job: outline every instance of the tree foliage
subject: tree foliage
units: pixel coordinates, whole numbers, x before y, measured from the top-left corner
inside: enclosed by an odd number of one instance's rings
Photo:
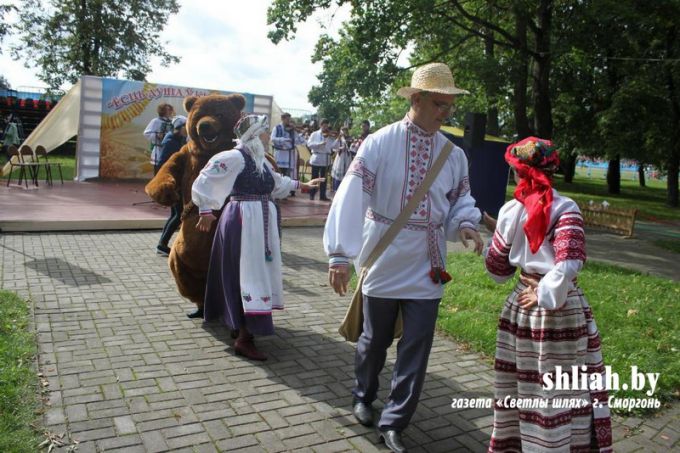
[[[3,39],[10,31],[10,27],[9,22],[6,18],[9,13],[13,11],[16,11],[16,7],[14,5],[2,2],[4,3],[0,3],[0,44]],[[0,47],[0,54],[2,49]]]
[[[574,167],[576,154],[604,157],[617,166],[619,158],[630,158],[665,169],[668,176],[669,205],[678,206],[678,169],[680,161],[680,25],[680,0],[660,0],[646,3],[615,0],[378,0],[362,2],[354,0],[275,0],[269,10],[268,22],[275,27],[268,36],[275,42],[294,36],[297,24],[306,20],[317,10],[348,4],[353,9],[337,40],[322,35],[313,58],[324,63],[318,86],[310,91],[310,101],[321,109],[370,115],[380,125],[393,120],[405,110],[405,104],[392,96],[396,87],[406,84],[412,68],[430,61],[443,61],[453,68],[457,83],[471,91],[472,95],[459,98],[458,122],[466,111],[486,111],[488,128],[513,139],[532,134],[555,139],[560,146],[566,171]],[[412,51],[409,64],[397,66],[398,56],[407,49]],[[614,173],[609,190],[616,191],[618,177]]]
[[[39,72],[38,77],[52,88],[58,88],[65,82],[75,83],[81,75],[110,76],[119,76],[141,81],[150,70],[150,58],[159,57],[164,65],[180,61],[177,57],[168,53],[159,38],[169,16],[179,11],[178,0],[22,0],[19,10],[20,20],[16,26],[21,42],[12,49],[13,57],[27,59],[27,66],[37,66]]]

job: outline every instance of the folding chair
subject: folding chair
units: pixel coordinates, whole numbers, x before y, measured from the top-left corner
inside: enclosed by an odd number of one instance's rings
[[[309,165],[309,160],[311,157],[311,153],[308,147],[304,143],[296,146],[298,153],[298,168],[302,168],[299,170],[298,177],[301,180],[300,176],[303,174],[309,174],[311,180],[311,169]]]
[[[26,181],[25,182],[26,188],[28,188],[28,179],[25,172],[27,168],[32,176],[33,165],[24,163],[21,155],[19,151],[15,145],[9,146],[7,151],[9,160],[8,162],[10,165],[10,169],[7,181],[7,186],[9,186],[11,181],[13,171],[16,166],[19,170],[19,175],[18,184],[20,185],[22,180]]]
[[[61,165],[61,163],[49,162],[48,155],[45,147],[41,145],[38,145],[35,150],[36,159],[40,166],[44,166],[46,171],[46,181],[51,185],[53,184],[52,167],[56,167],[59,172],[61,183],[63,186],[63,175]]]
[[[38,186],[38,173],[40,166],[36,159],[33,151],[31,147],[27,145],[22,145],[19,152],[22,163],[26,165],[30,172],[33,181],[36,186]]]

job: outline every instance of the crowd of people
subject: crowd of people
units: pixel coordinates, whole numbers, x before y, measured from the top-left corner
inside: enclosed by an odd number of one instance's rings
[[[604,368],[598,331],[590,308],[576,278],[586,258],[583,220],[576,203],[553,190],[551,178],[560,160],[551,141],[531,137],[509,146],[505,156],[518,181],[514,199],[502,206],[497,220],[479,211],[471,194],[466,154],[438,131],[454,107],[457,96],[468,93],[455,85],[449,66],[433,62],[415,70],[410,84],[397,92],[411,104],[403,119],[371,133],[368,121],[362,123],[362,134],[354,140],[346,127],[333,134],[328,120],[322,119],[317,130],[297,127],[286,112],[271,132],[267,116],[245,114],[236,126],[237,147],[213,155],[192,185],[192,201],[200,213],[197,229],[208,234],[218,222],[210,259],[204,307],[198,315],[207,321],[219,321],[232,331],[234,353],[259,362],[268,357],[255,346],[254,336],[274,334],[273,310],[284,308],[279,226],[274,201],[306,189],[311,199],[327,200],[326,180],[329,170],[335,192],[323,233],[323,246],[329,258],[328,278],[332,289],[342,296],[347,292],[353,263],[360,275],[360,333],[356,349],[352,411],[359,424],[377,426],[380,438],[392,452],[406,452],[401,436],[416,411],[424,383],[443,286],[455,271],[446,267],[446,240],[459,241],[483,256],[490,276],[499,283],[513,277],[519,267],[520,278],[500,311],[495,362],[495,402],[516,398],[575,398],[606,403],[606,389],[542,389],[541,377],[561,366],[569,370],[574,365],[585,369],[590,381],[600,379]],[[607,404],[576,409],[545,408],[508,408],[496,403],[489,451],[611,451],[611,426]],[[182,119],[159,107],[159,118],[146,129],[154,147],[151,161],[159,167],[184,139]],[[397,355],[388,395],[378,417],[373,408],[388,350],[399,330]],[[312,181],[299,182],[299,145],[309,146]],[[157,248],[165,252],[177,214],[175,207]],[[482,223],[494,234],[485,249],[479,230]],[[265,157],[270,142],[273,147],[276,167]]]

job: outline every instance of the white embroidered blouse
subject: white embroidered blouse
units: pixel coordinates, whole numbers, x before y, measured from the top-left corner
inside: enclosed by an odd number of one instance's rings
[[[538,305],[543,308],[553,310],[561,308],[566,301],[568,292],[576,287],[574,281],[586,259],[585,238],[582,217],[578,206],[572,199],[559,195],[554,189],[548,232],[544,241],[536,253],[532,255],[523,227],[527,219],[527,212],[523,205],[517,200],[508,201],[500,210],[495,231],[485,261],[487,271],[494,280],[501,283],[512,277],[519,266],[526,273],[544,275],[537,286]]]
[[[331,265],[347,263],[353,258],[358,269],[408,201],[438,156],[447,140],[441,133],[428,134],[407,118],[385,127],[367,137],[362,144],[334,198],[326,223],[323,240],[326,253],[330,256]],[[442,285],[433,281],[428,274],[433,266],[444,267],[446,254],[446,239],[456,240],[461,228],[477,229],[481,216],[470,193],[467,158],[462,150],[455,145],[444,166],[408,223],[369,271],[364,280],[363,292],[369,296],[387,298],[437,299],[442,297]]]
[[[212,157],[201,171],[192,186],[192,201],[199,209],[201,215],[209,214],[214,210],[218,210],[222,208],[227,197],[232,191],[236,179],[245,167],[245,159],[238,149],[221,152]],[[285,198],[290,192],[299,189],[299,182],[281,175],[273,170],[270,163],[265,159],[264,163],[274,178],[275,186],[274,190],[271,194],[272,198]]]
[[[325,167],[331,165],[331,156],[333,148],[335,148],[337,144],[337,139],[333,139],[329,137],[324,137],[321,129],[313,132],[307,141],[307,146],[313,151],[309,161],[310,165],[317,166],[321,166]]]

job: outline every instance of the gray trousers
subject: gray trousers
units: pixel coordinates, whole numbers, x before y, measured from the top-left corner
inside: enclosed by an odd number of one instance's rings
[[[363,332],[358,341],[355,358],[356,385],[352,392],[355,398],[366,403],[371,403],[376,399],[379,383],[379,375],[385,363],[387,351],[393,340],[394,326],[399,308],[401,308],[404,325],[403,335],[397,345],[397,356],[391,383],[391,389],[378,424],[380,430],[391,429],[401,431],[406,428],[416,409],[426,373],[427,365],[432,343],[440,299],[419,300],[409,299],[387,299],[371,297],[363,295]]]

